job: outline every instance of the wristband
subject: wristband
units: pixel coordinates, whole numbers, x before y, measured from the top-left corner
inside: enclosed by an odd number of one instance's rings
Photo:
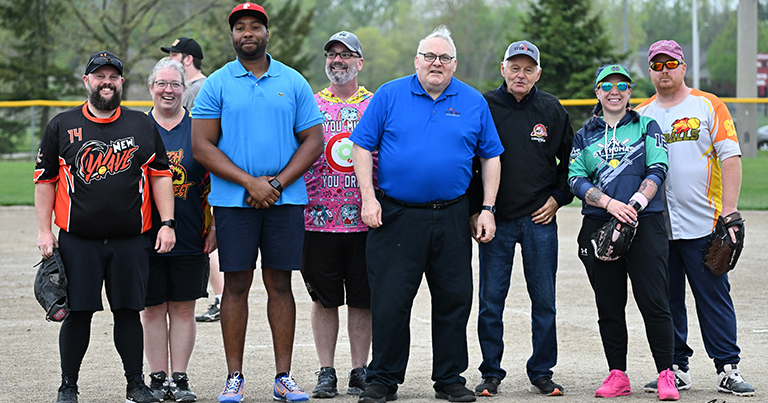
[[[630,203],[628,204],[632,205],[633,200],[634,201],[638,203],[640,207],[638,211],[640,211],[646,208],[648,204],[648,199],[642,193],[638,192],[636,192],[630,199]]]
[[[608,208],[608,207],[610,203],[613,199],[611,198],[609,198],[609,200],[606,204],[605,209],[607,212]]]

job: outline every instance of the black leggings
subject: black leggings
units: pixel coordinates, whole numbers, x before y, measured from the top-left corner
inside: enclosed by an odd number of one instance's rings
[[[89,345],[91,322],[94,311],[73,311],[62,324],[59,336],[59,341],[62,375],[62,379],[67,379],[70,384],[76,385],[81,364]],[[126,378],[130,380],[141,375],[143,362],[143,339],[142,326],[140,320],[139,311],[127,309],[121,309],[113,311],[114,325],[113,334],[115,346],[122,359]]]
[[[605,262],[597,259],[590,243],[590,235],[606,222],[585,217],[578,238],[579,256],[586,269],[595,297],[599,318],[598,322],[605,354],[610,369],[626,371],[628,334],[625,313],[627,301],[627,276],[631,280],[633,294],[644,321],[647,338],[658,373],[672,366],[674,346],[672,318],[669,307],[669,290],[667,266],[668,244],[665,227],[661,213],[639,218],[639,224],[636,235],[631,247],[624,256],[615,261]]]

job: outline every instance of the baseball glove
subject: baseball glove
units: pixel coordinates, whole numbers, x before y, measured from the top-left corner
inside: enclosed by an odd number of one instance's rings
[[[61,322],[67,317],[70,311],[68,301],[66,288],[67,282],[64,266],[57,248],[53,248],[53,256],[43,260],[35,266],[39,266],[36,276],[34,286],[35,297],[45,311],[47,320]]]
[[[636,231],[636,226],[620,222],[616,217],[613,217],[591,235],[591,241],[596,257],[603,261],[611,261],[616,260],[624,254],[630,247]]]
[[[725,217],[719,217],[714,230],[704,251],[704,258],[703,263],[714,275],[718,276],[733,270],[738,260],[743,247],[745,234],[744,220],[739,212],[735,212]],[[738,227],[735,233],[736,243],[732,241],[728,229],[733,227]]]

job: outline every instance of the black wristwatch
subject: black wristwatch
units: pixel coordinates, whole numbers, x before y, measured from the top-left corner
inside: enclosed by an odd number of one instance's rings
[[[274,189],[279,190],[277,191],[281,193],[283,192],[283,188],[281,184],[277,178],[273,178],[268,182]]]
[[[485,210],[489,211],[491,214],[495,214],[496,210],[496,209],[495,205],[485,205],[481,208],[484,210]]]
[[[161,226],[167,226],[172,229],[175,229],[176,227],[176,220],[172,219],[169,219],[169,220],[161,222]]]

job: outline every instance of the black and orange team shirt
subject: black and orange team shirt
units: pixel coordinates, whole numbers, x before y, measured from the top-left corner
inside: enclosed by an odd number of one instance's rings
[[[151,229],[151,201],[149,176],[172,176],[163,142],[154,124],[148,116],[141,112],[119,107],[112,117],[105,119],[97,118],[88,111],[86,104],[59,114],[50,121],[43,136],[37,159],[34,177],[35,183],[57,183],[54,206],[55,224],[63,230],[82,238],[104,238],[137,235]]]

